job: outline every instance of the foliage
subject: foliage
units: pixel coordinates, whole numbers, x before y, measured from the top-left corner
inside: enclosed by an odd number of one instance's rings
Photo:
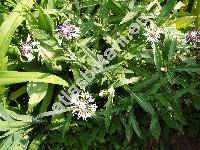
[[[193,29],[199,30],[199,0],[193,2],[191,8],[191,1],[183,2],[174,0],[164,1],[160,0],[151,2],[147,0],[140,1],[128,0],[36,0],[10,0],[0,3],[0,96],[1,100],[0,111],[0,149],[75,149],[146,149],[153,139],[156,143],[152,147],[170,148],[170,138],[177,134],[182,134],[189,138],[199,138],[198,132],[200,132],[199,120],[200,100],[200,75],[200,55],[199,50],[200,35],[196,35],[199,40],[187,42],[186,38],[187,32]],[[103,68],[85,88],[85,92],[89,92],[95,99],[95,103],[98,107],[96,113],[86,120],[78,118],[72,107],[66,106],[59,110],[51,109],[59,99],[62,90],[68,91],[69,86],[77,85],[77,79],[82,78],[82,73],[98,65],[100,59],[103,63]],[[107,63],[106,57],[100,58],[111,47],[115,47],[116,57]],[[81,30],[67,39],[68,34],[61,30],[67,19],[68,23],[64,26]],[[140,24],[138,33],[130,37],[130,27],[134,23]],[[29,46],[26,55],[22,50],[22,41],[26,41],[25,46]],[[27,57],[30,53],[34,56],[31,60]],[[144,22],[147,17],[149,22]]]

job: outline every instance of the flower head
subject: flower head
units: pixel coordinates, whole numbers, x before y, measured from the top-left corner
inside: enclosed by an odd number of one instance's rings
[[[28,33],[28,36],[26,42],[21,42],[21,48],[20,48],[23,56],[24,55],[28,60],[29,61],[33,60],[35,57],[34,58],[32,49],[36,44],[37,46],[37,42],[31,42],[31,37]]]
[[[159,28],[158,28],[155,30],[149,27],[147,27],[145,28],[146,32],[144,35],[146,36],[148,41],[152,43],[153,43],[157,42],[160,37],[160,33],[162,33],[162,30]]]
[[[96,105],[94,101],[94,99],[87,91],[86,93],[82,92],[80,94],[72,96],[71,98],[70,107],[73,110],[72,113],[77,115],[79,120],[79,118],[82,118],[84,120],[85,120],[89,117],[93,117],[92,116],[96,111],[97,106]]]
[[[200,41],[200,31],[195,30],[191,30],[193,31],[188,31],[190,32],[186,33],[187,34],[186,37],[186,41],[189,42],[195,42],[199,43]]]
[[[66,22],[64,23],[60,26],[59,27],[58,32],[60,36],[71,39],[74,38],[78,38],[80,35],[80,28],[70,24],[69,22]]]

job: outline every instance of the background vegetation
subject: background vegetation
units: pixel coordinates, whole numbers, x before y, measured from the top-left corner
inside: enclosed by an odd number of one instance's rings
[[[136,1],[132,0],[35,0],[6,0],[0,2],[0,97],[1,101],[0,108],[0,146],[1,150],[10,149],[29,149],[33,150],[40,149],[187,149],[194,150],[199,148],[200,118],[200,60],[199,46],[200,38],[199,32],[195,37],[186,37],[191,30],[200,30],[200,0],[185,0],[181,1],[173,0],[159,0],[155,3],[149,0]],[[79,119],[69,111],[56,113],[50,113],[53,104],[58,100],[58,96],[63,88],[67,90],[70,85],[74,84],[75,80],[81,77],[80,72],[91,68],[92,63],[97,60],[97,54],[102,55],[113,43],[119,51],[116,58],[106,65],[101,73],[97,74],[94,80],[86,89],[94,98],[98,107],[94,116],[85,120]],[[138,34],[124,47],[118,44],[118,33],[126,37],[129,35],[128,28],[138,18],[142,19],[145,14],[152,22],[150,37],[155,38],[156,42],[149,41],[149,37],[145,35],[148,24],[142,25]],[[58,27],[70,18],[72,24],[81,28],[80,38],[68,40],[64,38],[60,45],[61,38],[58,34]],[[28,61],[21,51],[21,41],[26,41],[28,34],[32,36],[32,41],[38,41],[40,45],[32,49],[35,57],[32,61]],[[108,90],[112,86],[115,90],[114,95],[109,94]],[[157,28],[162,30],[160,37],[156,37]],[[100,98],[99,93],[104,90],[104,96]]]

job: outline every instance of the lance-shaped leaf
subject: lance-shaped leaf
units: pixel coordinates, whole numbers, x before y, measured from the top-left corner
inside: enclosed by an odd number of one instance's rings
[[[53,19],[49,16],[51,15],[46,14],[42,7],[41,7],[38,5],[36,5],[38,10],[39,10],[38,25],[40,29],[45,31],[52,36],[53,36],[54,32],[54,24]]]
[[[150,129],[153,136],[158,140],[160,135],[161,130],[158,120],[156,116],[153,116],[151,120]]]
[[[5,85],[17,83],[28,82],[26,81],[41,82],[46,83],[57,84],[65,86],[68,86],[68,83],[66,81],[59,77],[55,75],[52,75],[48,73],[32,72],[25,72],[9,71],[0,71],[0,81],[1,79],[0,85]]]
[[[164,6],[159,15],[157,18],[157,23],[160,24],[165,21],[165,19],[170,13],[174,7],[176,3],[176,0],[169,0],[165,6]]]
[[[141,129],[140,131],[139,125],[136,119],[136,118],[132,112],[130,114],[129,120],[130,124],[133,128],[136,134],[142,139],[142,135],[141,137],[142,133],[141,135]]]
[[[129,21],[135,17],[142,8],[139,4],[138,6],[134,7],[134,9],[126,14],[126,16],[122,19],[123,20],[119,23],[122,24]]]

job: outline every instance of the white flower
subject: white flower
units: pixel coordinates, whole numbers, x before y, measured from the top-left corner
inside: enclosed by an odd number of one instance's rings
[[[86,93],[82,92],[81,93],[77,95],[73,95],[71,98],[70,104],[70,108],[72,108],[72,113],[77,115],[79,120],[79,118],[82,118],[84,120],[85,120],[89,117],[93,117],[91,116],[94,115],[96,111],[97,106],[96,105],[94,101],[94,99],[87,91]]]
[[[80,31],[81,29],[80,28],[70,24],[69,22],[66,22],[64,23],[60,26],[59,27],[58,32],[60,36],[71,39],[74,38],[78,38],[80,35]]]
[[[147,27],[145,28],[146,32],[144,35],[146,36],[148,41],[152,43],[153,43],[157,42],[160,37],[160,33],[162,33],[162,30],[159,28],[156,29],[156,30],[150,27],[150,28]]]

